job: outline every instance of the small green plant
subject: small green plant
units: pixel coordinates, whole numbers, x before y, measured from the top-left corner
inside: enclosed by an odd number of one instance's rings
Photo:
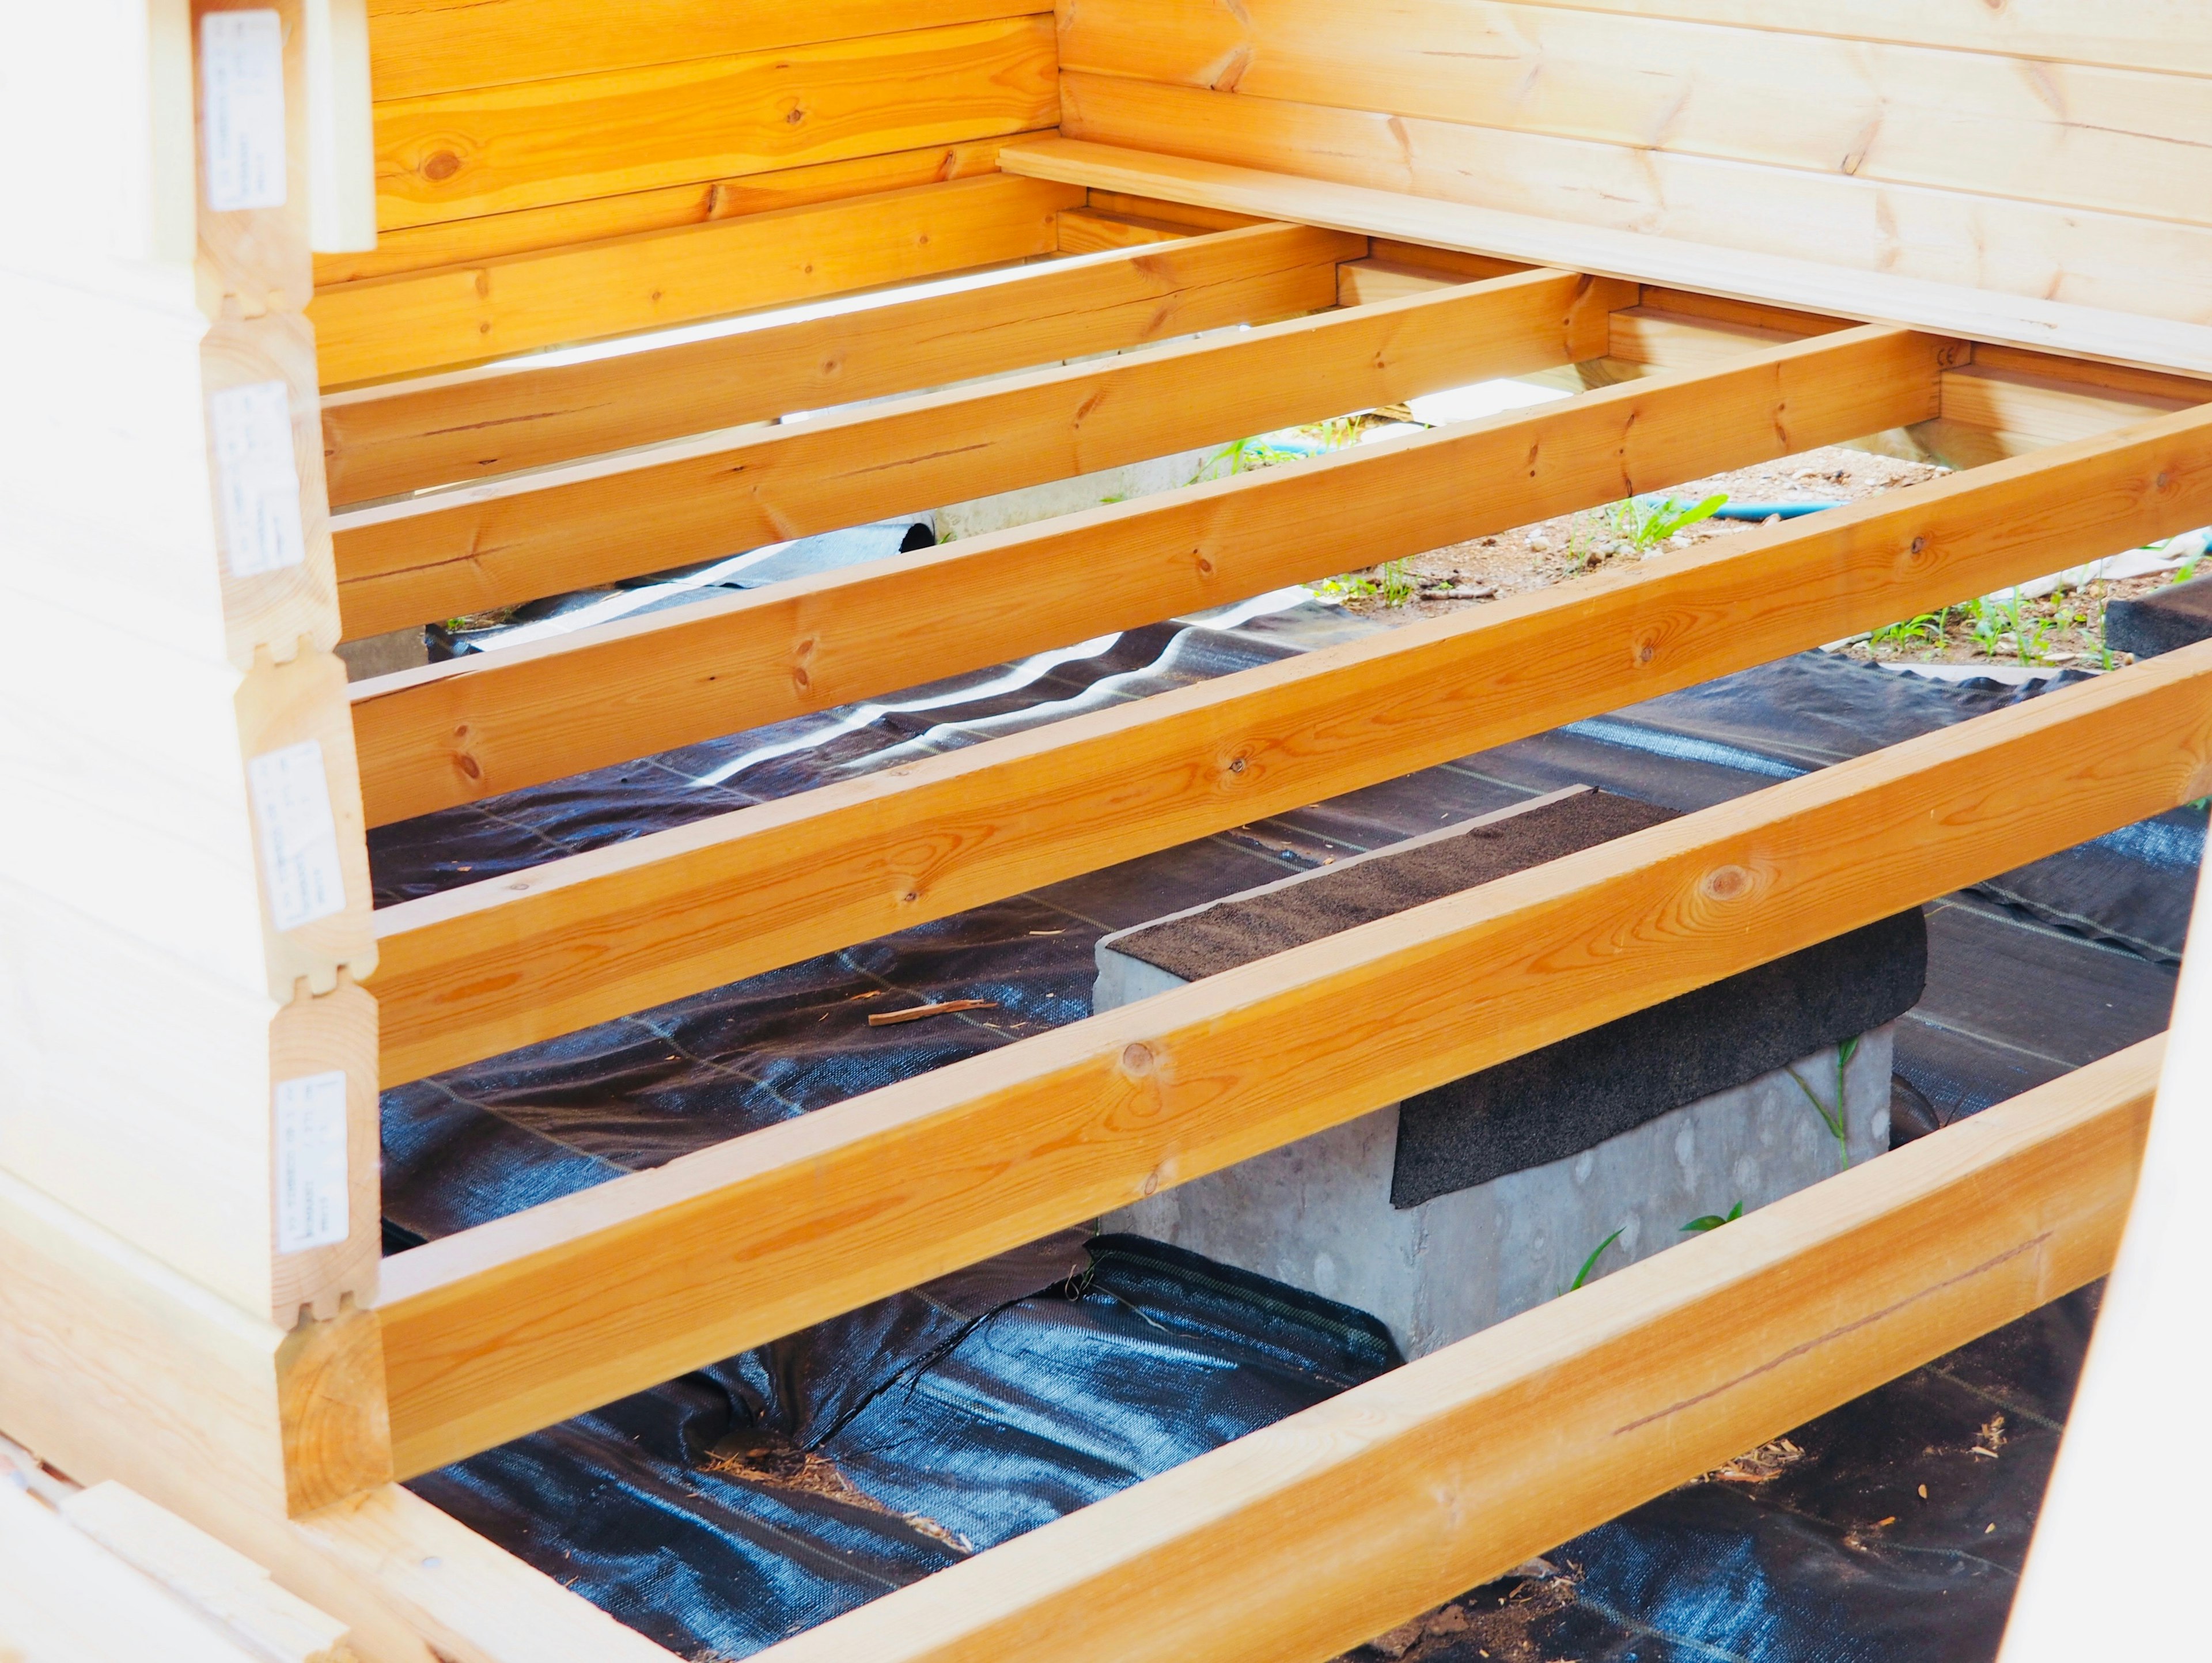
[[[1624,1233],[1625,1228],[1617,1229],[1598,1244],[1586,1259],[1570,1286],[1569,1292],[1581,1289],[1586,1283],[1601,1257]]]
[[[1418,584],[1407,573],[1405,561],[1401,559],[1384,562],[1380,568],[1382,600],[1386,607],[1402,607],[1418,593]]]
[[[1652,501],[1631,497],[1609,506],[1603,512],[1615,535],[1638,553],[1656,546],[1689,526],[1708,519],[1729,501],[1727,493],[1717,493],[1690,505],[1671,500]]]
[[[1809,1101],[1838,1147],[1840,1168],[1849,1168],[1848,1128],[1845,1118],[1845,1071],[1857,1047],[1858,1039],[1856,1035],[1838,1045],[1836,1066],[1835,1103],[1832,1112],[1792,1065],[1786,1070]]]
[[[1968,601],[1965,606],[1970,634],[1978,652],[1984,657],[1996,657],[2002,637],[2011,632],[2012,613],[2016,613],[2017,599],[2008,604],[1984,597]]]
[[[1945,607],[1938,612],[1918,615],[1911,619],[1881,627],[1872,632],[1869,640],[1875,648],[1887,647],[1902,650],[1920,640],[1938,646],[1942,646],[1948,634],[1950,608]]]
[[[1709,1214],[1692,1219],[1681,1227],[1683,1233],[1705,1233],[1719,1228],[1725,1223],[1739,1219],[1742,1216],[1743,1204],[1739,1199],[1726,1215]]]

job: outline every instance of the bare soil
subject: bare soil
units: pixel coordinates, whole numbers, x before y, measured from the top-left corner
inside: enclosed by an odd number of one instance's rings
[[[1410,622],[1574,581],[1591,574],[1759,530],[1756,522],[1708,519],[1645,549],[1624,534],[1618,515],[1601,508],[1546,520],[1424,553],[1400,562],[1358,569],[1318,586],[1356,613],[1390,622]],[[2130,655],[2103,652],[2103,612],[2109,600],[2149,592],[2172,579],[2161,574],[2106,582],[2009,607],[1982,607],[1971,597],[1940,613],[1839,643],[1837,649],[1863,660],[2103,669],[2131,662]],[[1947,469],[1836,446],[1825,446],[1769,464],[1727,472],[1686,483],[1667,495],[1686,504],[1723,492],[1735,502],[1853,502],[1942,478]]]

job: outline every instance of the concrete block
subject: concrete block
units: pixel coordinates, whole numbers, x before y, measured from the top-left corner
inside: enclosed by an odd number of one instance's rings
[[[1803,950],[1109,1214],[1101,1226],[1151,1236],[1368,1310],[1383,1320],[1408,1356],[1419,1356],[1564,1292],[1600,1244],[1595,1277],[1682,1240],[1691,1220],[1760,1206],[1887,1149],[1893,1019],[1917,1001],[1925,973],[1925,932],[1917,910]],[[1109,1009],[1672,817],[1665,809],[1577,787],[1106,937],[1098,944],[1094,1010]],[[1843,1147],[1826,1123],[1840,1107]]]

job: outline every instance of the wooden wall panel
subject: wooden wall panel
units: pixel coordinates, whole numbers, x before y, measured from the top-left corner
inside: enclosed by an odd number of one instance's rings
[[[2212,321],[2212,231],[2200,227],[1714,159],[1358,110],[1348,110],[1069,71],[1060,78],[1064,132],[1072,137],[1694,243],[1778,254],[1839,270],[1872,270],[1905,277],[2191,322]]]
[[[661,231],[995,172],[1001,140],[993,138],[801,167],[385,231],[373,250],[318,255],[313,266],[318,289],[368,278],[496,258],[652,231]]]
[[[1053,124],[1054,60],[1051,21],[1040,16],[963,25],[377,104],[374,107],[379,227],[396,228],[1023,131]]]
[[[389,100],[1046,12],[1037,0],[811,0],[804,6],[746,0],[370,0],[373,94]]]
[[[2212,32],[2206,32],[2201,0],[1532,0],[1534,4],[1590,11],[1625,19],[1667,18],[2006,54],[2024,58],[2150,69],[2203,76],[2212,75]]]
[[[1081,189],[993,174],[632,237],[577,245],[506,259],[351,283],[318,292],[312,311],[324,386],[452,367],[560,343],[646,330],[1047,253],[1056,248],[1056,211],[1083,201]]]
[[[1247,0],[1234,9],[1166,0],[1085,0],[1071,8],[1060,44],[1062,68],[1340,108],[1371,110],[1650,149],[2212,224],[2212,102],[2201,82],[2169,75],[2063,64],[2030,65],[2002,57],[1655,20],[1631,24],[1595,12],[1483,0],[1400,0],[1350,9],[1334,0]]]

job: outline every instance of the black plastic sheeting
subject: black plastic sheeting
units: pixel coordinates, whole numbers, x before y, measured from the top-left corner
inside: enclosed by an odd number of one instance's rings
[[[414,1482],[418,1494],[591,1596],[616,1616],[683,1656],[741,1656],[1368,1380],[1399,1361],[1386,1330],[1365,1315],[1139,1237],[1103,1236],[1073,1245],[1059,1280],[1032,1292],[1034,1253],[902,1295]]]
[[[904,1295],[416,1481],[419,1491],[684,1655],[735,1657],[1370,1376],[1392,1362],[1380,1327],[1358,1313],[1168,1249],[1121,1237],[1046,1271],[1024,1256]],[[395,1247],[466,1227],[1086,1016],[1100,934],[1577,781],[1689,810],[2037,695],[2039,688],[1944,684],[1809,653],[392,1090],[384,1098],[387,1243]],[[2079,1353],[2065,1301],[1992,1340],[1984,1392],[2021,1398],[2020,1437],[1989,1466],[2013,1484],[1996,1539],[1968,1541],[1989,1520],[1914,1514],[1935,1536],[1869,1539],[1853,1498],[1894,1486],[1906,1449],[1950,1448],[1974,1391],[1910,1377],[1805,1429],[1806,1460],[1761,1484],[1711,1484],[1663,1499],[1560,1551],[1576,1569],[1504,1588],[1511,1621],[1561,1625],[1505,1657],[1860,1660],[1990,1656],[2018,1556],[1998,1538],[2029,1528],[2041,1484],[2027,1428],[2059,1421]],[[370,839],[380,901],[418,895],[1285,656],[1363,628],[1321,606],[1257,607],[1210,627],[1162,626],[377,830]],[[1930,907],[1929,993],[1899,1026],[1898,1068],[1929,1125],[1972,1112],[2162,1029],[2204,834],[2203,814],[2181,810],[2043,861]],[[1405,1656],[1457,1658],[1486,1590],[1401,1648]],[[995,1009],[872,1029],[870,1010],[971,997]]]

